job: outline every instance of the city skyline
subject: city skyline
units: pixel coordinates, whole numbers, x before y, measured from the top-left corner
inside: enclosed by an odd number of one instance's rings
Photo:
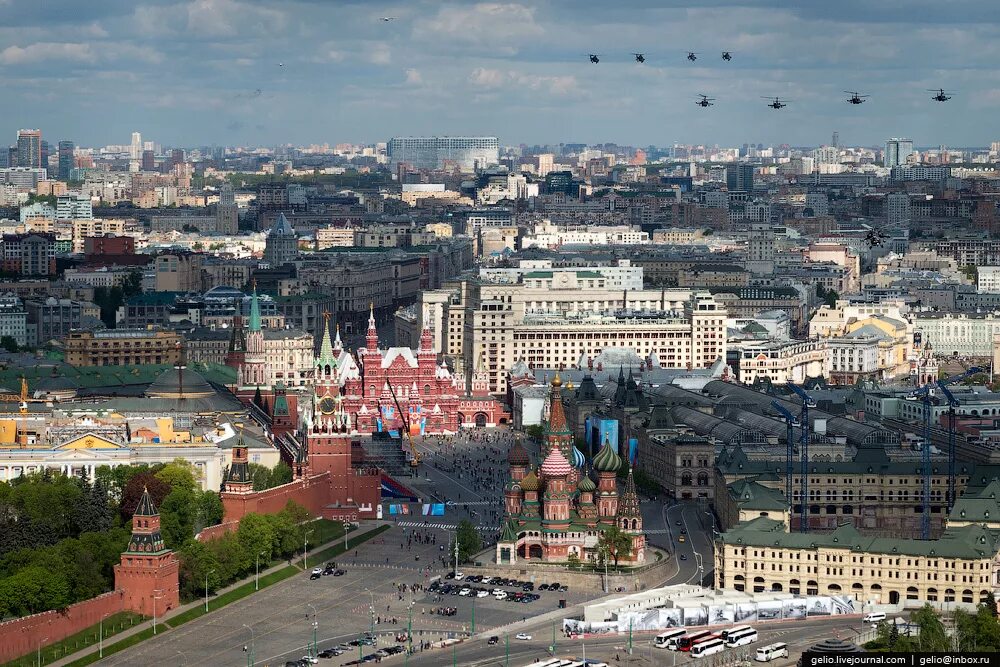
[[[22,0],[2,0],[0,12],[0,75],[10,103],[0,131],[12,137],[22,127],[40,127],[46,140],[72,139],[79,145],[125,144],[134,129],[167,145],[386,142],[391,136],[498,135],[504,144],[608,141],[634,145],[778,143],[806,146],[825,144],[836,129],[843,145],[880,146],[888,137],[907,136],[918,145],[985,146],[992,142],[987,123],[1000,105],[1000,76],[994,70],[1000,26],[986,2],[888,2],[875,9],[852,1],[832,9],[798,1],[780,9],[762,9],[747,1],[628,3],[614,7],[576,3],[385,4],[204,0],[177,3],[112,1],[89,7],[66,2],[47,3],[44,12]],[[842,89],[872,94],[865,105],[846,105]],[[779,111],[766,108],[760,95],[778,95],[792,103]],[[925,89],[942,87],[957,94],[946,103],[933,102]],[[693,104],[699,92],[718,99],[708,110]],[[699,52],[698,62],[685,61],[687,50]],[[646,63],[634,63],[635,51],[646,53]],[[590,52],[601,53],[599,65],[587,61]],[[733,62],[721,61],[722,50],[733,52]]]

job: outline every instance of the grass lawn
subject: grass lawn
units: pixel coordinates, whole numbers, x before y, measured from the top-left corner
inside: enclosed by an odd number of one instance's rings
[[[100,640],[102,624],[98,623],[58,642],[42,645],[41,656],[43,663],[52,662],[64,656],[91,646],[97,646]],[[106,617],[103,623],[103,634],[105,647],[108,643],[108,638],[122,631],[129,629],[135,624],[141,622],[144,618],[131,612],[122,612]],[[37,664],[37,653],[33,653],[6,663],[1,667],[30,667]]]
[[[251,595],[255,592],[255,582],[251,577],[245,584],[209,600],[209,611],[213,611]],[[159,632],[178,627],[207,613],[203,605],[198,605],[157,625]],[[292,565],[260,577],[260,585],[261,589],[289,578],[303,571],[299,565]],[[111,645],[105,645],[103,654],[108,655],[125,649],[153,636],[150,628]],[[340,523],[319,520],[314,524],[333,524],[329,526],[317,525],[315,534],[331,534],[324,541],[344,536]],[[389,529],[386,524],[371,530],[348,538],[348,549],[353,548]],[[342,542],[321,552],[310,554],[310,562],[322,563],[344,552],[344,545]],[[92,653],[70,663],[70,667],[75,667],[91,664],[98,660],[97,653]],[[24,667],[34,663],[24,662]],[[329,533],[320,533],[321,529]]]

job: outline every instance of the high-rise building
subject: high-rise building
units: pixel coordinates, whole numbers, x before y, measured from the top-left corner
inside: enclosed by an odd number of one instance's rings
[[[295,258],[298,254],[296,233],[283,213],[281,213],[270,230],[265,241],[264,259],[273,267],[279,267]]]
[[[235,201],[235,196],[233,188],[230,183],[226,182],[221,185],[219,203],[216,210],[216,232],[223,234],[236,234],[238,230],[238,224],[239,216],[238,207]]]
[[[58,179],[65,181],[70,179],[70,173],[74,167],[74,142],[65,140],[58,143]]]
[[[155,170],[155,155],[153,150],[143,150],[141,156],[141,171],[150,172]]]
[[[171,165],[175,166],[179,164],[183,164],[185,161],[185,151],[182,149],[178,149],[176,148],[171,150]]]
[[[131,136],[130,154],[130,158],[134,160],[140,159],[142,151],[142,140],[140,132],[133,132]]]
[[[769,275],[774,272],[775,256],[775,241],[773,228],[770,223],[766,221],[752,225],[748,239],[748,245],[746,266],[747,270],[756,275]]]
[[[889,167],[893,167],[906,164],[908,156],[913,153],[913,144],[912,140],[899,138],[892,138],[886,141],[884,157],[884,166]]]
[[[737,191],[752,191],[754,182],[754,173],[755,167],[751,164],[735,164],[726,167],[726,176],[727,188],[730,192]]]
[[[832,146],[836,148],[839,148],[839,132],[835,131],[834,131],[832,135]]]
[[[93,215],[92,202],[89,196],[76,193],[67,193],[57,197],[56,219],[63,220],[88,219],[92,219]]]
[[[35,130],[23,129],[18,131],[17,136],[17,166],[40,168],[46,166],[42,164],[41,137],[41,130]]]
[[[404,162],[418,169],[439,169],[453,165],[463,171],[469,172],[499,163],[499,143],[497,137],[405,137],[389,139],[387,150],[387,154],[393,166]]]
[[[910,220],[911,216],[911,205],[909,195],[904,192],[899,193],[889,193],[886,197],[886,220],[891,225],[900,224]]]

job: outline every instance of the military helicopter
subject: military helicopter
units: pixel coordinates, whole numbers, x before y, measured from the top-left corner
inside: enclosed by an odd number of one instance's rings
[[[885,233],[880,230],[872,228],[868,232],[865,239],[869,247],[873,248],[877,246],[882,246],[887,237],[886,237]]]
[[[869,95],[861,95],[854,91],[843,91],[852,96],[846,101],[854,105],[859,105],[865,102],[865,98],[869,97]]]
[[[930,99],[940,102],[944,102],[951,99],[951,95],[947,95],[943,89],[936,89],[938,90],[930,89],[926,89],[930,92],[936,92],[937,94]]]
[[[693,62],[697,60],[697,54],[694,52],[688,52],[687,57],[689,61]]]
[[[599,54],[589,54],[589,58],[590,62],[594,64],[598,64],[600,61]]]
[[[644,63],[645,59],[644,54],[640,53],[633,53],[636,62],[639,63]]]
[[[732,60],[732,56],[730,52],[725,50],[722,54],[722,59],[727,62]]]
[[[787,106],[788,101],[782,100],[776,97],[772,98],[771,97],[761,96],[761,99],[772,100],[767,106],[777,110]]]
[[[710,98],[700,93],[699,95],[701,99],[695,102],[698,106],[705,107],[713,106],[714,98]]]

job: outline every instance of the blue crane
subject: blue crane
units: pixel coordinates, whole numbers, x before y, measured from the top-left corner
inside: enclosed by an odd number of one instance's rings
[[[772,406],[781,416],[784,420],[786,425],[786,467],[785,472],[786,478],[785,482],[786,498],[789,508],[789,523],[793,512],[793,468],[794,450],[793,443],[794,439],[793,428],[800,425],[799,419],[777,401],[772,401]]]
[[[934,383],[930,382],[910,393],[909,400],[920,400],[923,405],[923,442],[921,447],[922,457],[922,502],[921,537],[925,540],[930,539],[930,519],[931,453],[931,409],[935,401],[935,389],[941,389],[949,406],[948,497],[948,508],[954,504],[955,491],[955,408],[960,404],[946,386],[952,384],[983,371],[978,367],[971,367],[963,373],[939,380]]]
[[[808,450],[810,431],[809,408],[816,408],[816,403],[802,388],[790,383],[786,385],[801,399],[801,410],[799,420],[801,425],[800,442],[801,482],[800,530],[808,533],[808,476],[809,472],[808,465]]]

